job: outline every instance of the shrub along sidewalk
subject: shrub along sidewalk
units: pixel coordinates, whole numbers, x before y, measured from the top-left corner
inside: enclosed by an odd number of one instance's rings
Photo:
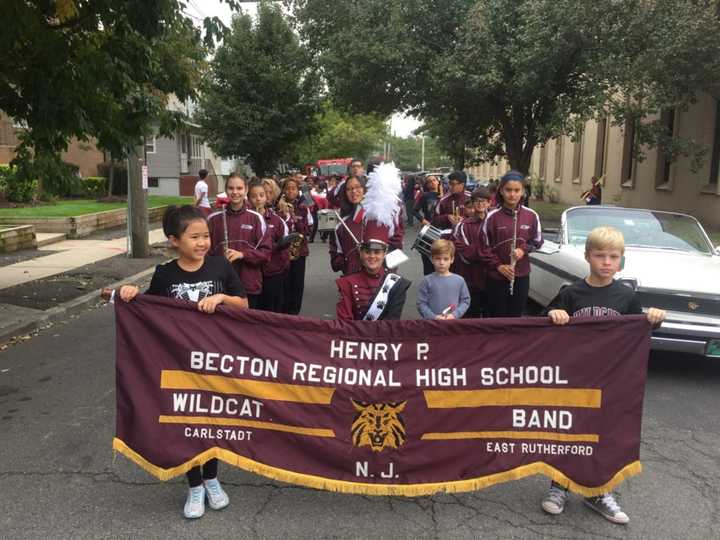
[[[54,204],[8,208],[0,208],[0,217],[27,218],[64,217],[71,217],[128,207],[125,201],[114,202],[99,202],[95,200],[83,199],[63,199]],[[155,196],[148,196],[148,207],[172,205],[192,204],[192,197]]]

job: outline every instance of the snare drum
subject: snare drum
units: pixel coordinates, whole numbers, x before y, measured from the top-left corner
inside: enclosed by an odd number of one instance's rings
[[[339,218],[337,213],[335,210],[327,209],[322,209],[318,211],[318,232],[330,232],[334,231],[339,223]]]
[[[421,228],[412,248],[429,258],[431,258],[431,249],[432,243],[436,240],[441,239],[445,231],[429,224]]]

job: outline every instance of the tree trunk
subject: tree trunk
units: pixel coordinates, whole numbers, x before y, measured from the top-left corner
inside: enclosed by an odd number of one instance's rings
[[[108,198],[112,197],[113,193],[114,176],[115,168],[115,163],[111,156],[109,169],[108,174],[108,185],[107,194]]]
[[[529,174],[532,157],[535,144],[533,141],[529,141],[524,146],[522,140],[513,140],[506,136],[506,150],[508,161],[512,169],[518,171],[527,176]]]
[[[464,170],[466,158],[466,150],[464,145],[455,147],[452,158],[453,159],[454,169],[460,171]]]
[[[144,150],[143,146],[135,146],[130,149],[128,157],[128,178],[129,184],[128,189],[129,209],[128,224],[131,242],[131,250],[130,257],[135,258],[145,258],[150,257],[148,208],[147,201],[147,192],[142,185],[142,169]]]

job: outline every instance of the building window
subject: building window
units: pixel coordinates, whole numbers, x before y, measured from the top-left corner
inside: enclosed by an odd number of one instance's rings
[[[584,134],[580,134],[577,140],[574,145],[573,160],[573,166],[572,175],[573,183],[580,183],[580,178],[582,170],[583,135]]]
[[[151,137],[146,137],[145,140],[145,152],[148,154],[155,154],[156,152],[156,136],[154,135]]]
[[[605,164],[606,147],[608,123],[607,118],[603,118],[597,121],[597,136],[595,158],[595,163],[594,174],[597,178],[601,178],[605,173]]]
[[[656,173],[656,189],[667,190],[672,190],[672,182],[673,162],[662,150],[658,149],[658,157]],[[676,109],[673,108],[662,111],[661,116],[661,122],[666,131],[666,136],[671,138],[675,136],[677,126],[676,117]]]
[[[200,141],[199,137],[192,135],[191,138],[191,157],[194,159],[202,159],[202,144]]]
[[[557,183],[562,181],[562,169],[563,153],[564,137],[560,135],[555,141],[555,151],[554,174],[554,179]]]
[[[151,188],[159,188],[159,178],[157,177],[149,177],[148,180],[148,187]]]
[[[702,191],[711,193],[720,194],[718,190],[719,185],[718,176],[720,173],[720,100],[715,99],[715,107],[716,111],[711,160],[710,163],[710,174],[707,185],[703,186]]]
[[[637,161],[636,134],[634,118],[629,117],[625,119],[624,128],[623,152],[622,165],[622,186],[626,188],[634,188],[635,184],[635,178]]]

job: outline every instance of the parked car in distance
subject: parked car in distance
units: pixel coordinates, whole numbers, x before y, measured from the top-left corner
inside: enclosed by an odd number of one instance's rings
[[[684,352],[720,358],[720,246],[715,247],[698,221],[689,215],[680,213],[606,206],[569,207],[562,215],[560,228],[556,231],[545,231],[545,242],[541,249],[530,254],[531,268],[530,299],[546,307],[561,288],[588,275],[588,264],[584,257],[585,240],[590,231],[599,226],[612,226],[621,231],[625,238],[625,254],[623,267],[615,277],[635,290],[644,308],[657,307],[667,311],[667,318],[660,328],[652,331],[652,349]]]

